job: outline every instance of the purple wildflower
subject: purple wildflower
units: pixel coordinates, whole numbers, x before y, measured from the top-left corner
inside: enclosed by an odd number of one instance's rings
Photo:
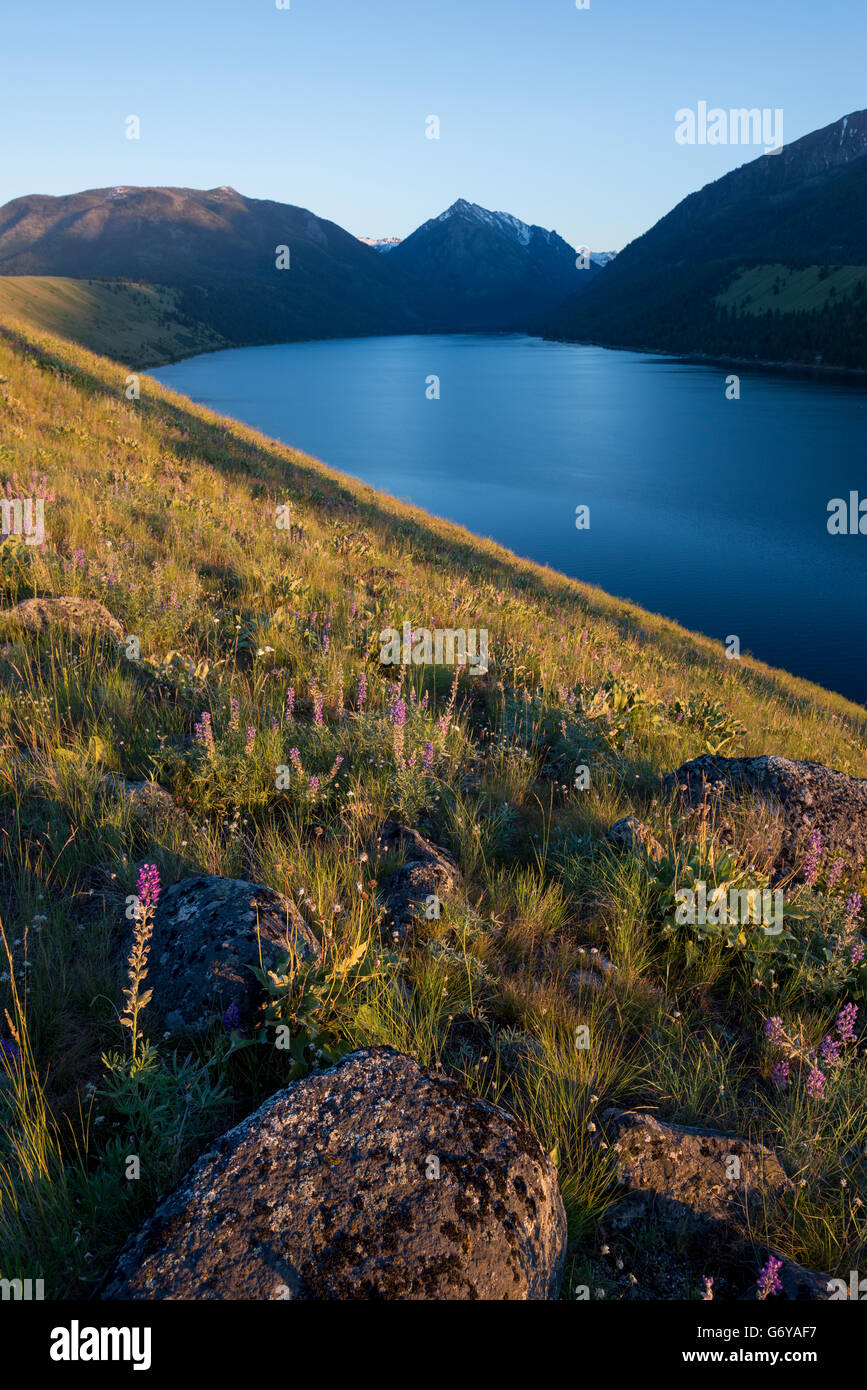
[[[223,1024],[226,1032],[229,1033],[240,1028],[241,1024],[241,1015],[237,1003],[233,1001],[229,1005],[225,1011],[223,1019]]]
[[[865,955],[865,948],[863,942],[859,940],[851,949],[850,957],[850,961],[853,966],[859,965],[864,961]]]
[[[155,908],[161,889],[159,873],[157,867],[152,864],[144,864],[140,870],[138,878],[137,893],[141,905],[145,908]]]
[[[230,728],[234,731],[239,730],[240,724],[240,702],[236,697],[232,697],[231,702]]]
[[[855,1037],[855,1025],[859,1010],[857,1005],[850,1003],[841,1009],[836,1022],[835,1030],[842,1043],[853,1042]]]
[[[315,795],[319,788],[319,778],[315,775],[311,775],[309,782],[309,791],[312,797]]]
[[[326,626],[322,641],[322,645],[323,653],[327,654],[330,646],[330,639],[331,619],[329,618],[326,624]]]
[[[397,699],[392,707],[391,716],[393,724],[397,728],[401,728],[405,727],[407,714],[405,701],[402,699]]]
[[[256,737],[257,732],[256,728],[252,726],[248,726],[246,733],[246,738],[245,751],[248,755],[252,753]]]
[[[303,770],[300,755],[300,750],[296,747],[294,747],[290,750],[289,755],[290,761],[297,772],[301,774]]]
[[[807,1083],[807,1093],[813,1099],[821,1100],[825,1098],[825,1085],[826,1079],[824,1075],[817,1067],[813,1067],[810,1072]]]
[[[363,712],[364,706],[366,701],[368,684],[366,674],[363,670],[359,674],[357,687],[356,700],[356,708],[359,713]]]
[[[862,904],[861,894],[856,891],[851,894],[846,900],[847,920],[847,926],[853,925],[856,918],[860,912]]]
[[[832,865],[827,878],[827,885],[829,889],[833,889],[839,882],[842,876],[844,865],[844,858],[838,857]]]
[[[713,1291],[714,1277],[710,1276],[702,1276],[703,1290],[701,1297],[702,1301],[712,1301],[714,1296]]]
[[[760,1271],[757,1281],[757,1298],[764,1301],[771,1295],[782,1293],[782,1284],[779,1278],[779,1273],[783,1266],[782,1260],[770,1255],[765,1265]]]
[[[772,1044],[779,1046],[783,1045],[785,1038],[781,1016],[773,1016],[766,1021],[765,1026],[765,1035]]]
[[[824,1038],[818,1050],[818,1056],[826,1066],[834,1066],[839,1065],[841,1058],[842,1041],[834,1038],[829,1035]]]
[[[286,696],[286,711],[288,719],[291,721],[294,717],[295,691],[293,687],[289,687]]]
[[[314,681],[311,686],[311,693],[313,701],[314,713],[314,724],[317,726],[323,726],[323,714],[324,696],[319,690],[317,685]]]
[[[817,880],[822,856],[822,838],[821,831],[816,829],[810,838],[808,855],[803,868],[804,881],[809,886],[814,886]]]
[[[426,742],[423,749],[422,760],[423,767],[425,772],[429,772],[432,770],[434,758],[434,747],[432,742]]]
[[[201,721],[198,727],[201,731],[201,741],[206,747],[209,754],[215,753],[215,743],[214,739],[211,715],[208,711],[203,711],[201,715]]]
[[[353,600],[349,612],[349,621],[353,620],[357,611],[357,604],[355,600]]]
[[[775,1066],[771,1074],[771,1081],[781,1089],[785,1088],[788,1083],[790,1075],[790,1063],[787,1061],[780,1061]]]

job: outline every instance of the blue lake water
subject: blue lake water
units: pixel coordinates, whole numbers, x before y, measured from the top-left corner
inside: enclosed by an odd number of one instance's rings
[[[717,639],[737,634],[743,650],[865,703],[867,695],[867,535],[829,535],[828,502],[856,490],[867,499],[867,389],[788,376],[741,372],[741,399],[726,400],[726,369],[594,347],[552,343],[525,336],[440,335],[321,341],[239,349],[199,356],[152,372],[162,383],[390,493],[502,543],[520,555],[545,563]],[[579,504],[590,507],[590,529],[577,530],[574,521]],[[439,377],[439,399],[427,399],[429,377]]]

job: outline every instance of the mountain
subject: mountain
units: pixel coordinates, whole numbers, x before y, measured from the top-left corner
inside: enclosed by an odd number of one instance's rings
[[[178,313],[234,344],[408,331],[419,328],[417,284],[339,226],[300,207],[244,197],[233,189],[138,188],[122,186],[57,197],[35,195],[19,198],[0,208],[0,275],[125,279],[175,290]],[[276,269],[278,247],[289,246],[289,269]]]
[[[630,244],[581,295],[573,296],[548,318],[544,329],[549,336],[594,341],[616,346],[867,367],[867,111],[859,111],[741,167],[687,197],[649,231]]]
[[[385,253],[390,251],[400,244],[402,239],[398,237],[385,237],[376,239],[363,237],[357,238],[361,243],[370,246],[377,251]]]
[[[426,286],[432,299],[427,310],[431,326],[442,331],[524,330],[532,326],[567,294],[578,291],[600,272],[594,262],[585,270],[576,269],[576,250],[555,232],[525,223],[507,213],[490,211],[460,198],[439,216],[427,221],[389,253],[389,265],[403,269]]]

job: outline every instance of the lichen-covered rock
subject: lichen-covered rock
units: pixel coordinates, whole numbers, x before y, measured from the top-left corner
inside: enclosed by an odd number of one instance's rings
[[[655,864],[663,858],[663,847],[645,824],[635,817],[630,816],[621,819],[612,824],[604,838],[614,849],[646,854]]]
[[[0,629],[20,627],[33,632],[41,632],[53,624],[59,624],[78,633],[85,634],[95,632],[101,636],[111,638],[119,642],[124,638],[124,630],[121,624],[104,605],[95,600],[73,596],[63,596],[52,598],[30,598],[16,604],[13,608],[0,612]]]
[[[133,781],[114,774],[106,774],[103,780],[106,789],[114,798],[127,802],[133,820],[148,829],[154,830],[174,828],[192,833],[192,825],[185,811],[176,804],[170,792],[157,783],[149,781]]]
[[[821,832],[823,848],[831,854],[843,856],[851,868],[867,862],[867,778],[855,778],[813,762],[794,761],[780,757],[729,758],[706,755],[688,762],[664,778],[664,789],[679,796],[687,805],[695,805],[705,797],[735,798],[746,795],[759,796],[782,813],[783,841],[779,870],[801,870],[809,840],[814,830]]]
[[[424,913],[429,899],[452,892],[461,876],[452,856],[445,850],[429,841],[416,830],[389,820],[381,831],[379,844],[381,852],[389,852],[401,848],[405,849],[407,857],[403,865],[390,876],[383,886],[383,900],[386,910],[386,928],[402,937]]]
[[[690,1222],[694,1224],[729,1218],[736,1212],[750,1211],[764,1199],[793,1191],[793,1184],[774,1153],[761,1144],[718,1131],[666,1123],[645,1112],[608,1109],[602,1117],[609,1142],[615,1150],[621,1186],[629,1196],[620,1213],[620,1221],[632,1220],[639,1209],[652,1205],[658,1215],[670,1215],[675,1224]]]
[[[263,993],[250,968],[261,965],[270,970],[293,949],[303,959],[319,951],[317,939],[290,899],[269,888],[244,881],[211,876],[200,876],[183,880],[164,891],[158,903],[152,941],[148,982],[153,990],[153,1006],[162,1013],[171,1032],[198,1032],[222,1018],[230,1004],[236,1005],[245,1025]]]
[[[333,1068],[286,1086],[202,1156],[124,1249],[101,1295],[110,1299],[249,1300],[382,1300],[548,1299],[557,1296],[565,1258],[566,1222],[555,1170],[533,1135],[501,1109],[467,1094],[458,1084],[387,1047],[351,1053]]]

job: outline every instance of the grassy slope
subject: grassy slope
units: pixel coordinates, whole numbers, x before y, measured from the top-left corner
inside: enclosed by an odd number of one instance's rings
[[[154,285],[39,276],[0,276],[0,321],[29,323],[38,330],[69,338],[98,353],[106,353],[134,364],[134,370],[160,365],[186,355],[212,350],[228,345],[215,331],[177,318],[177,293],[170,288]]]
[[[573,1245],[565,1292],[581,1282],[615,1296],[696,1296],[701,1273],[715,1275],[720,1294],[745,1286],[708,1249],[665,1251],[653,1231],[601,1257],[597,1224],[614,1197],[609,1156],[595,1147],[589,1128],[605,1104],[650,1103],[664,1117],[764,1135],[803,1182],[795,1207],[769,1208],[753,1237],[833,1275],[859,1266],[865,1228],[848,1151],[867,1145],[867,1076],[863,1058],[842,1069],[826,1104],[772,1088],[762,1019],[774,1012],[816,1043],[857,981],[839,964],[794,954],[769,957],[662,936],[666,890],[640,858],[603,853],[598,837],[617,816],[641,814],[680,864],[697,845],[713,878],[714,852],[701,817],[688,824],[659,796],[659,773],[702,751],[714,730],[729,751],[810,757],[855,774],[867,774],[864,709],[749,658],[729,662],[717,644],[469,535],[144,380],[139,403],[123,398],[127,368],[33,331],[0,335],[0,457],[19,494],[48,496],[44,551],[9,542],[0,551],[3,605],[35,593],[99,597],[140,643],[142,662],[63,634],[11,640],[0,659],[0,907],[13,964],[0,988],[28,1062],[0,1091],[0,1270],[45,1278],[48,1298],[87,1293],[127,1233],[211,1137],[287,1079],[287,1056],[270,1047],[228,1054],[222,1033],[188,1057],[163,1035],[154,999],[143,1018],[154,1049],[137,1072],[129,1063],[129,1036],[117,1023],[132,928],[123,912],[141,862],[156,862],[165,884],[199,871],[252,878],[293,894],[328,943],[329,983],[313,1016],[297,1016],[300,986],[290,986],[285,1007],[300,1033],[315,1023],[330,1048],[385,1041],[445,1067],[524,1117],[558,1159]],[[389,812],[423,828],[457,855],[465,885],[401,952],[381,938],[377,889],[391,865],[376,859],[377,830]],[[450,705],[451,670],[406,670],[407,729],[398,737],[386,713],[394,669],[379,667],[377,633],[406,619],[418,627],[488,627],[493,663],[489,678],[462,677]],[[145,822],[105,794],[103,772],[158,779],[190,813],[186,827]],[[828,939],[841,917],[840,894],[803,897],[797,940]],[[568,979],[594,946],[617,966],[615,981],[598,994]],[[739,852],[760,867],[771,833],[746,810],[734,828]],[[274,773],[298,747],[305,777],[277,792]],[[211,756],[191,736],[203,709],[212,712],[217,744]],[[364,944],[377,972],[341,976],[341,961]],[[129,1153],[142,1157],[142,1180],[124,1179]],[[291,504],[292,531],[276,528],[278,504]],[[322,726],[312,720],[314,681],[325,702]],[[590,1025],[592,1048],[575,1049],[577,1025]],[[589,790],[573,789],[576,765],[590,768]],[[426,743],[435,750],[432,776],[418,765]],[[370,682],[363,710],[356,697],[362,669]],[[288,686],[297,692],[294,719],[285,712]],[[49,1111],[69,1117],[54,1130]]]
[[[820,265],[797,269],[779,264],[767,264],[742,271],[715,300],[716,304],[757,316],[775,308],[780,314],[821,310],[835,297],[841,299],[852,294],[860,280],[867,282],[867,266],[859,265],[834,267],[822,278]]]

